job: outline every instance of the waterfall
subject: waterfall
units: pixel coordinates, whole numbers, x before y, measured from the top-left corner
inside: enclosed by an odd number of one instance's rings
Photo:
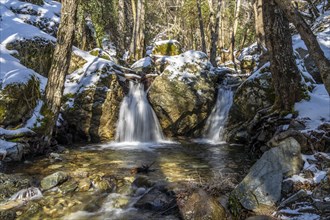
[[[116,140],[119,142],[161,142],[164,138],[158,119],[149,102],[147,98],[147,94],[144,90],[143,84],[130,81],[129,88],[129,94],[126,96],[121,104],[120,109],[119,119],[117,127]]]
[[[204,138],[205,138],[215,143],[217,143],[223,141],[224,127],[226,123],[228,117],[229,111],[232,105],[233,101],[233,92],[230,87],[231,86],[223,85],[218,90],[218,92],[216,104],[207,120],[204,132]]]

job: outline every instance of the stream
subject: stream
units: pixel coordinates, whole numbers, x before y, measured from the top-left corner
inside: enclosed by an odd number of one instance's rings
[[[63,171],[69,175],[68,180],[59,186],[43,192],[43,197],[32,201],[25,201],[14,209],[17,219],[130,219],[181,219],[178,215],[170,214],[159,217],[159,212],[156,210],[134,207],[135,203],[153,187],[142,183],[164,183],[175,192],[189,185],[226,184],[224,180],[230,175],[234,180],[232,184],[237,184],[242,178],[251,164],[247,153],[242,146],[231,146],[227,144],[215,145],[193,142],[189,140],[180,140],[180,142],[159,144],[126,144],[128,143],[80,146],[72,148],[64,148],[62,153],[53,153],[48,157],[42,157],[20,163],[3,165],[1,172],[8,174],[19,174],[21,179],[27,178],[32,182],[31,186],[40,187],[40,181],[45,177],[58,171]],[[135,173],[131,170],[142,165],[152,163],[151,172],[144,174]],[[96,190],[102,188],[98,182],[100,178],[108,180],[112,186],[105,190]],[[90,187],[85,188],[83,182],[88,182]],[[9,204],[15,201],[8,201],[2,208]]]

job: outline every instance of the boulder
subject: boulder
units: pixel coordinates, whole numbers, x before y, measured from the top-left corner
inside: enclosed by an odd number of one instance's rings
[[[178,41],[174,40],[165,40],[156,42],[155,43],[152,50],[152,54],[155,55],[171,56],[180,55],[178,54],[182,53],[181,48],[181,46]]]
[[[259,110],[263,109],[270,106],[274,103],[275,97],[274,90],[272,86],[272,82],[271,73],[267,69],[267,64],[264,67],[257,71],[239,86],[235,94],[234,99],[233,105],[230,111],[229,116],[229,124],[234,124],[247,121],[253,118]]]
[[[209,196],[206,192],[200,189],[188,196],[187,200],[181,205],[180,206],[180,211],[183,218],[183,219],[188,220],[201,220],[226,219],[226,211],[224,207],[214,198]]]
[[[20,161],[22,158],[23,157],[24,149],[29,147],[29,144],[27,143],[25,144],[12,142],[8,142],[0,139],[0,161],[7,161],[5,162],[13,161]]]
[[[12,55],[20,60],[20,63],[29,68],[46,77],[47,77],[50,69],[54,50],[55,48],[55,42],[41,37],[35,37],[31,39],[16,40],[6,45],[6,48],[10,50],[15,50],[19,53]]]
[[[281,199],[281,188],[283,177],[292,175],[298,173],[301,169],[303,165],[303,161],[301,155],[299,143],[295,139],[290,137],[282,141],[275,147],[267,151],[263,155],[252,167],[247,175],[239,185],[234,190],[231,194],[230,201],[238,201],[245,209],[252,210],[257,212],[259,208],[266,206],[273,206]]]
[[[68,179],[68,175],[64,172],[60,171],[57,172],[52,174],[46,177],[41,180],[41,186],[43,190],[47,190],[52,188],[64,182]]]
[[[31,185],[32,180],[29,178],[20,174],[8,174],[0,173],[0,201],[7,199],[17,192],[23,189],[29,188]]]
[[[39,84],[39,80],[35,78],[33,74],[27,71],[23,73],[19,72],[12,71],[7,73],[5,77],[2,81],[0,80],[0,124],[6,126],[16,126],[23,123],[28,119],[29,119],[33,111],[37,104],[38,98],[40,97]],[[16,82],[11,82],[7,82],[6,77],[10,81],[12,77],[18,76],[16,75],[20,75],[20,79]],[[24,77],[27,79],[23,81]],[[2,89],[1,87],[2,83]]]
[[[116,74],[119,70],[114,68],[110,62],[102,60],[99,67],[98,61],[94,61],[97,66],[90,72],[84,69],[78,70],[74,73],[68,76],[67,81],[71,83],[79,89],[73,93],[67,92],[63,100],[62,123],[58,137],[59,143],[65,143],[85,141],[89,141],[96,142],[113,140],[115,138],[117,121],[119,116],[120,105],[125,94],[126,89],[125,78],[122,82]],[[81,73],[85,75],[76,82],[74,77],[81,77]],[[86,84],[85,82],[91,82],[90,84]],[[69,138],[73,140],[68,140]]]
[[[212,109],[215,102],[216,95],[215,86],[217,77],[211,70],[211,65],[207,60],[207,55],[198,51],[188,51],[178,56],[162,58],[169,64],[167,66],[160,76],[156,77],[151,86],[148,93],[149,100],[159,120],[165,134],[169,136],[191,135],[201,129],[204,123]]]

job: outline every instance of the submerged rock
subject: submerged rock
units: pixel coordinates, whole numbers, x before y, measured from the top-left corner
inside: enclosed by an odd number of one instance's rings
[[[298,173],[302,167],[303,163],[301,155],[299,143],[293,138],[287,138],[281,142],[275,147],[264,153],[262,157],[254,164],[247,175],[239,185],[234,190],[231,195],[231,201],[237,200],[243,207],[249,210],[258,211],[259,208],[263,206],[273,206],[281,199],[281,185],[284,176],[289,176]]]
[[[41,180],[41,186],[43,190],[47,190],[52,188],[64,182],[68,179],[68,175],[64,172],[60,171],[57,172],[52,174],[46,177]]]
[[[183,219],[188,220],[207,219],[211,220],[216,219],[226,219],[226,211],[224,207],[219,203],[218,203],[216,199],[211,197],[204,191],[200,189],[200,190],[194,192],[189,196],[188,196],[187,200],[183,202],[183,204],[179,206]]]

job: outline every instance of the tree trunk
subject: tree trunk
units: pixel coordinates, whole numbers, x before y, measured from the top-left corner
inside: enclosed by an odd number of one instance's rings
[[[77,17],[77,8],[79,0],[62,0],[61,16],[61,20],[57,35],[57,41],[55,49],[53,56],[52,64],[49,73],[48,80],[46,88],[45,97],[46,107],[51,111],[53,116],[49,126],[50,131],[46,135],[46,139],[50,140],[59,112],[64,88],[65,77],[68,71],[69,66],[70,62],[72,49],[72,45],[74,37],[75,26]]]
[[[213,8],[213,5],[211,0],[209,0],[210,11],[212,9],[210,21],[211,31],[211,37],[210,56],[210,62],[211,62],[213,66],[217,66],[216,58],[217,48],[217,44],[219,36],[219,31],[221,12],[221,0],[217,0],[217,4],[216,13],[215,19],[214,18],[214,12],[212,8]],[[215,21],[214,23],[214,19]]]
[[[235,39],[237,31],[239,18],[240,8],[241,4],[241,0],[236,0],[235,14],[234,17],[234,26],[232,30],[231,37],[230,54],[231,52],[232,61],[234,64],[235,69],[237,72],[237,66],[235,61],[235,57],[234,53],[235,49]]]
[[[130,53],[133,58],[135,58],[137,38],[137,18],[138,16],[136,8],[136,4],[135,0],[131,0],[132,11],[133,23],[133,28],[131,40],[130,49]]]
[[[204,24],[202,14],[201,5],[200,0],[196,0],[197,7],[198,13],[199,27],[201,36],[202,50],[205,53],[207,53],[206,46],[205,35],[204,28]]]
[[[144,37],[145,31],[145,0],[138,0],[137,9],[138,16],[137,21],[138,19],[137,26],[137,43],[135,59],[137,60],[143,57],[145,45],[145,35]]]
[[[283,11],[275,4],[274,0],[263,0],[263,9],[265,33],[266,46],[269,52],[270,60],[271,64],[270,69],[271,69],[273,85],[275,90],[275,102],[273,106],[275,110],[292,112],[295,102],[301,100],[301,90],[300,85],[301,77],[297,68],[293,54],[292,41],[289,29],[289,22],[284,16]]]
[[[321,75],[324,84],[328,93],[330,94],[330,61],[325,57],[324,53],[320,47],[315,36],[308,25],[304,20],[300,14],[298,10],[293,7],[288,0],[275,0],[279,7],[284,11],[285,15],[290,22],[292,22],[298,31],[301,37],[305,43],[309,51],[312,58],[316,64]]]
[[[263,18],[262,1],[264,0],[255,0],[253,7],[254,6],[255,25],[257,42],[258,47],[260,52],[265,52],[266,45],[265,44],[265,35]]]

